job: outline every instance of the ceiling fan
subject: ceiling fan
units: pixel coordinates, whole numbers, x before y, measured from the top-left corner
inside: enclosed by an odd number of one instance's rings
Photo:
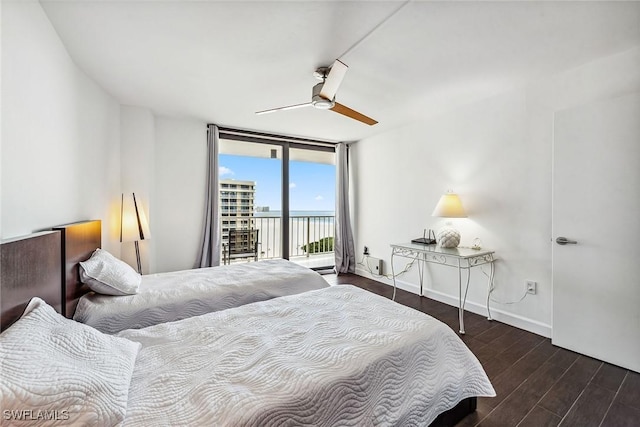
[[[311,102],[270,109],[256,112],[257,115],[305,107],[312,106],[318,109],[329,110],[336,112],[369,125],[376,125],[377,121],[335,101],[335,95],[349,67],[338,59],[331,67],[322,67],[317,69],[314,73],[314,77],[322,81],[313,87]]]

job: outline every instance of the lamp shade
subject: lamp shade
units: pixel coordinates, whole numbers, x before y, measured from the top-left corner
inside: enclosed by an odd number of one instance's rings
[[[467,215],[463,207],[460,199],[458,195],[451,192],[447,192],[446,194],[442,195],[437,204],[431,216],[439,217],[452,218],[466,218]]]
[[[151,235],[150,234],[148,222],[144,210],[141,205],[136,199],[135,192],[130,195],[126,195],[122,194],[121,207],[121,217],[120,242],[128,242],[149,239]]]

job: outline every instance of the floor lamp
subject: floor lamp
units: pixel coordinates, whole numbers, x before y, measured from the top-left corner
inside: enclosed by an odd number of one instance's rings
[[[135,244],[137,267],[138,274],[142,274],[142,270],[139,246],[139,241],[149,239],[150,235],[148,223],[144,210],[141,205],[137,202],[135,193],[132,193],[131,196],[122,194],[121,203],[121,215],[120,242],[129,242],[133,241]]]

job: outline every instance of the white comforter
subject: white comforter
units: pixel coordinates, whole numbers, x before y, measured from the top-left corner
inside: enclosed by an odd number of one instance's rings
[[[450,328],[427,315],[352,286],[337,286],[280,298],[143,329],[123,331],[118,336],[142,343],[131,382],[125,425],[144,426],[208,425],[215,426],[427,426],[440,413],[453,407],[462,399],[473,396],[494,396],[495,392],[479,362]]]
[[[137,295],[111,296],[91,293],[81,298],[74,314],[74,320],[90,325],[103,332],[111,334],[127,329],[137,329],[235,307],[250,303],[322,288],[329,286],[320,274],[307,268],[286,260],[266,260],[264,261],[149,275],[144,276]]]

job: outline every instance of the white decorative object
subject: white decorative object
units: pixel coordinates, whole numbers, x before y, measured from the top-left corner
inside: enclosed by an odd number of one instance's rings
[[[432,216],[448,218],[463,218],[467,217],[466,213],[458,196],[458,195],[450,191],[449,191],[441,197],[432,214]],[[460,234],[449,222],[445,227],[438,232],[437,243],[441,248],[454,248],[458,246],[460,242]]]
[[[454,228],[450,227],[443,227],[438,233],[438,237],[437,241],[441,248],[457,248],[460,243],[460,232]]]
[[[482,247],[482,242],[480,238],[475,238],[472,245],[472,249],[476,250],[480,250]]]

